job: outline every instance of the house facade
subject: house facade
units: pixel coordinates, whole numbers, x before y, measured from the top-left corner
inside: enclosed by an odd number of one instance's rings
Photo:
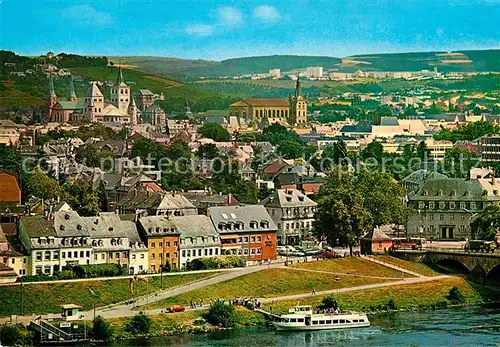
[[[262,203],[277,226],[278,232],[278,243],[282,245],[293,245],[297,244],[306,236],[310,235],[313,230],[314,215],[318,204],[312,200],[299,190],[293,189],[277,189],[272,195],[262,201]]]
[[[208,209],[207,213],[220,237],[222,255],[236,255],[244,257],[248,260],[255,261],[271,260],[276,258],[277,236],[277,226],[267,212],[264,206],[260,205],[246,205],[239,206],[212,207]]]

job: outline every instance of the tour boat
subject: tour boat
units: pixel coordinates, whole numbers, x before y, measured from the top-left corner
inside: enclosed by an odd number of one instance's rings
[[[366,314],[360,313],[341,313],[319,314],[314,314],[313,311],[312,306],[295,306],[289,310],[289,314],[282,315],[273,322],[273,324],[279,331],[310,330],[323,330],[349,328],[364,327],[370,326],[370,323]]]

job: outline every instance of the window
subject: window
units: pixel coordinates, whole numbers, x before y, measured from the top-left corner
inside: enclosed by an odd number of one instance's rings
[[[159,242],[159,247],[162,248],[163,246],[163,242]]]
[[[50,260],[50,258],[51,260],[50,251],[45,251],[45,255],[44,259],[46,260]]]
[[[430,203],[429,201],[429,207],[430,209],[434,209],[435,207],[435,203],[431,201]]]
[[[256,239],[257,242],[262,242],[262,237],[261,236],[257,236]]]
[[[132,257],[133,260],[137,259],[136,258],[136,254],[133,254]]]
[[[101,254],[101,260],[105,260],[105,254]]]
[[[418,208],[420,209],[424,209],[425,207],[425,203],[421,201],[418,203]]]
[[[155,248],[156,246],[155,242],[152,242],[151,245],[152,248]]]
[[[94,261],[97,261],[98,257],[98,255],[96,254],[94,254]]]
[[[42,259],[42,252],[40,251],[38,252],[36,252],[36,261],[41,261]]]
[[[145,255],[143,254],[141,254],[141,259],[144,259],[145,257]]]
[[[53,259],[55,260],[59,260],[59,251],[54,251],[53,255]]]
[[[444,219],[444,215],[442,212],[440,215],[440,220],[443,221],[444,221],[445,217]]]
[[[113,253],[110,252],[109,255],[109,259],[113,259]],[[153,258],[151,259],[154,259],[154,255],[153,253]]]
[[[186,257],[186,250],[183,250],[182,253],[182,257]]]
[[[251,241],[253,244],[254,242],[255,244],[256,238],[255,236],[251,236]]]

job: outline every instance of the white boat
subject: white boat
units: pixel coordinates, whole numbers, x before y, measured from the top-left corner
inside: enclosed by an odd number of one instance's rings
[[[283,331],[314,330],[324,330],[350,328],[365,327],[371,326],[366,314],[362,313],[353,313],[349,312],[343,313],[319,314],[314,314],[312,307],[307,305],[301,306],[297,305],[290,309],[288,314],[282,315],[272,323],[278,330]]]

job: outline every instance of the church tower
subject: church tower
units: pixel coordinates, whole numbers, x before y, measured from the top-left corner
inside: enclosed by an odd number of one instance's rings
[[[69,82],[69,100],[73,102],[77,102],[77,97],[75,92],[74,83],[74,78],[71,74]]]
[[[119,67],[116,81],[115,85],[111,87],[111,93],[110,100],[111,98],[111,103],[115,106],[120,110],[121,114],[127,114],[131,96],[130,95],[130,87],[127,86],[124,80],[122,72],[121,67]]]
[[[96,82],[92,81],[89,86],[85,95],[84,100],[83,112],[85,118],[92,122],[103,121],[100,117],[104,108],[104,97],[102,93],[97,86]]]
[[[46,120],[50,122],[53,107],[56,105],[57,101],[57,96],[55,92],[52,73],[51,75],[50,73],[49,80],[48,90],[47,94],[45,106],[46,106]]]
[[[289,97],[290,113],[290,119],[289,121],[291,125],[296,126],[305,126],[307,122],[307,100],[301,93],[301,86],[300,77],[298,74],[297,77],[295,92],[295,95]]]
[[[131,101],[128,108],[128,113],[131,119],[131,124],[134,125],[138,124],[138,114],[137,109],[138,111],[135,101],[133,94],[130,99]]]

